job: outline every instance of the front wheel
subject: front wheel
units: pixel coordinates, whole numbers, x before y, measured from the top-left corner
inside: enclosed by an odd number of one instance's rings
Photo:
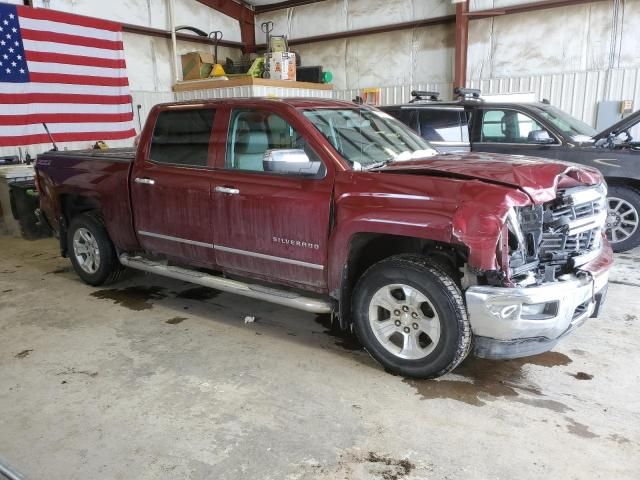
[[[101,217],[94,213],[85,213],[72,218],[67,234],[67,251],[74,269],[83,281],[91,285],[96,286],[113,282],[119,278],[124,268],[119,262],[115,249]]]
[[[639,226],[640,216],[640,193],[636,190],[630,187],[622,186],[610,186],[608,193],[608,214],[606,222],[607,236],[614,252],[623,252],[634,248],[640,244],[640,230]]]
[[[409,377],[422,378],[433,378],[441,376],[454,369],[469,353],[471,342],[471,332],[468,317],[460,289],[444,271],[428,262],[424,256],[402,255],[383,260],[369,268],[359,280],[354,291],[353,312],[356,333],[360,341],[369,353],[390,372]]]

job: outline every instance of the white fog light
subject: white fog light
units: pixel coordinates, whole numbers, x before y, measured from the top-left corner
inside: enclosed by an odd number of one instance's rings
[[[559,302],[555,301],[556,302],[551,302],[531,304],[523,304],[521,308],[521,318],[525,319],[538,320],[546,319],[555,317],[557,315]]]

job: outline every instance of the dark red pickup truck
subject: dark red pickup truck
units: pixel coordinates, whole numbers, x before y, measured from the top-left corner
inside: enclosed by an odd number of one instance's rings
[[[612,253],[604,235],[606,185],[596,169],[534,158],[493,154],[437,155],[430,145],[388,115],[373,108],[344,102],[304,99],[235,99],[159,105],[150,114],[136,150],[51,152],[38,156],[36,167],[42,214],[59,235],[62,255],[69,256],[78,275],[92,286],[115,280],[125,266],[312,312],[333,313],[344,329],[352,328],[367,351],[390,371],[413,377],[433,378],[454,369],[471,350],[485,358],[511,358],[544,352],[587,318],[597,314],[605,294]]]

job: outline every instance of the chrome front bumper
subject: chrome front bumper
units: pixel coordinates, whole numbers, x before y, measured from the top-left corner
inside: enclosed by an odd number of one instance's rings
[[[550,350],[560,338],[568,333],[592,316],[596,316],[605,297],[608,281],[608,270],[594,276],[582,271],[580,277],[573,275],[566,275],[562,280],[538,286],[518,288],[508,288],[485,286],[473,286],[466,290],[467,307],[474,339],[474,354],[479,357],[497,359],[514,358],[538,354]]]

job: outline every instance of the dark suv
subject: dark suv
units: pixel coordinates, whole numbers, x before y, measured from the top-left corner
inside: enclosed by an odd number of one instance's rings
[[[380,108],[415,130],[437,150],[444,153],[465,151],[490,152],[533,156],[568,161],[597,168],[603,173],[609,186],[608,195],[609,214],[607,218],[607,234],[615,252],[622,252],[640,245],[640,141],[635,143],[629,131],[640,121],[640,110],[600,133],[588,125],[544,101],[527,103],[486,102],[481,99],[478,91],[463,90],[458,101],[439,101],[437,92],[412,92],[414,99],[408,104]]]

